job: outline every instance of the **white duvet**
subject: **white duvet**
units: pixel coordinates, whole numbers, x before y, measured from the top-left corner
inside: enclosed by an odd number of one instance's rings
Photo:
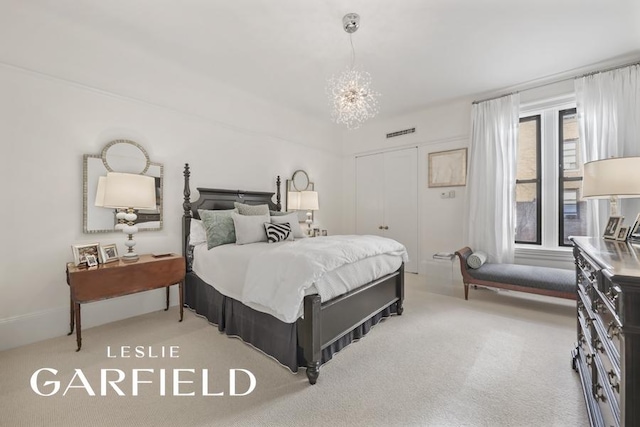
[[[348,264],[380,255],[389,255],[401,258],[404,263],[409,259],[404,246],[395,240],[376,236],[331,236],[297,240],[289,244],[277,246],[272,249],[255,254],[248,263],[241,301],[250,306],[266,306],[280,319],[288,323],[294,322],[299,317],[301,304],[307,290],[315,285],[322,301],[327,301],[352,289],[349,285],[335,280],[321,280],[324,276]]]

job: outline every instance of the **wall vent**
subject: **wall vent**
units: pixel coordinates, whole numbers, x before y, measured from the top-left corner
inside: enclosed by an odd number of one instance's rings
[[[386,139],[391,138],[409,134],[414,133],[415,133],[416,129],[415,127],[413,128],[407,129],[390,133],[386,134]]]

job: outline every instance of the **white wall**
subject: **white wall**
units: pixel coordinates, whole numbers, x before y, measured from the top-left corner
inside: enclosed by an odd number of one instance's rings
[[[350,232],[355,232],[355,159],[359,154],[379,152],[413,146],[418,146],[418,187],[419,249],[419,273],[435,275],[445,278],[451,278],[451,265],[447,262],[432,260],[432,254],[443,251],[452,252],[464,246],[462,231],[462,223],[464,216],[464,201],[466,187],[436,188],[428,188],[427,162],[428,153],[467,147],[470,122],[470,98],[444,104],[421,111],[390,119],[373,121],[354,131],[345,131],[343,135],[345,192],[344,193],[344,228]],[[416,127],[415,133],[386,140],[386,133]],[[442,199],[439,194],[451,190],[455,191],[455,198]]]
[[[82,154],[98,154],[109,139],[130,138],[144,146],[153,161],[164,163],[164,230],[138,233],[136,250],[140,253],[159,251],[181,252],[180,242],[183,189],[182,169],[185,161],[191,164],[192,201],[197,197],[197,186],[250,190],[275,191],[275,175],[281,175],[283,181],[297,169],[306,169],[320,194],[321,211],[316,212],[316,223],[334,233],[341,233],[341,197],[341,176],[334,171],[342,159],[339,134],[334,134],[331,127],[227,88],[224,97],[204,87],[187,109],[188,99],[164,97],[162,104],[179,107],[164,107],[128,98],[5,64],[0,64],[0,168],[1,220],[4,225],[0,257],[0,350],[68,333],[69,292],[65,279],[65,263],[72,260],[71,243],[116,242],[120,251],[124,251],[124,235],[117,233],[87,235],[82,233]],[[160,309],[163,305],[163,290],[82,305],[84,328]],[[90,335],[85,334],[85,345],[90,345]],[[173,290],[173,304],[178,293]]]

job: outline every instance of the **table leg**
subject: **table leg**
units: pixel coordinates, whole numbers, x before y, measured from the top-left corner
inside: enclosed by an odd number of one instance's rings
[[[178,321],[182,322],[183,320],[184,298],[184,288],[183,290],[184,284],[184,280],[183,280],[179,282],[179,300],[180,320]]]
[[[166,307],[164,311],[167,311],[169,309],[170,297],[170,286],[167,286],[166,289]]]
[[[70,335],[73,333],[74,329],[74,304],[72,299],[70,297],[70,332],[66,335]]]
[[[80,305],[81,304],[78,303],[74,304],[74,308],[76,324],[76,329],[77,347],[78,345],[76,352],[80,351],[82,342],[81,331],[81,312]]]

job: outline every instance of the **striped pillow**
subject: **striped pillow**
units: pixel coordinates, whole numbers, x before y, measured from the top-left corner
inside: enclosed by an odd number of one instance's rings
[[[282,241],[286,240],[289,236],[291,232],[291,228],[289,223],[280,224],[264,223],[264,225],[269,243],[273,243]]]

